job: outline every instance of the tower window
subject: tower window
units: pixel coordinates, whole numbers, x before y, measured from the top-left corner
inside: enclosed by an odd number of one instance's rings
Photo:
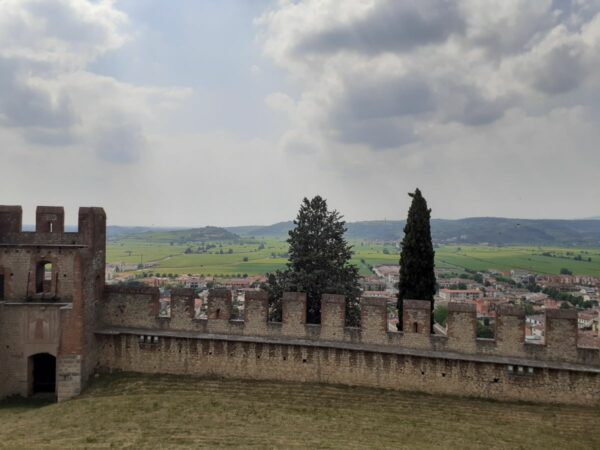
[[[42,261],[37,264],[36,271],[36,287],[35,291],[37,294],[42,293],[47,293],[51,292],[52,288],[52,264],[46,261]]]

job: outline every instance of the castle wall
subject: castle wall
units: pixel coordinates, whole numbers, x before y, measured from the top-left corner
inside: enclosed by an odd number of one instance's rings
[[[120,335],[98,335],[99,355],[99,368],[109,371],[120,370],[126,371],[204,376],[219,376],[250,379],[331,383],[420,391],[435,394],[446,394],[508,400],[569,403],[587,405],[599,405],[600,378],[597,374],[564,370],[513,366],[456,359],[434,358],[380,351],[371,351],[322,345],[256,341],[194,337],[178,337],[120,334]]]
[[[405,331],[388,331],[386,303],[375,297],[361,300],[362,328],[345,328],[345,302],[342,296],[327,295],[322,298],[321,325],[306,324],[306,296],[301,293],[285,293],[282,304],[282,323],[268,322],[268,301],[265,291],[247,294],[243,320],[230,320],[231,295],[228,291],[213,290],[208,297],[208,319],[195,319],[193,312],[194,295],[191,290],[177,290],[172,293],[170,318],[158,318],[158,288],[126,288],[109,286],[106,290],[106,297],[100,308],[97,338],[99,346],[98,367],[102,370],[123,370],[299,381],[328,382],[506,399],[593,404],[600,404],[600,349],[577,348],[572,332],[576,329],[576,315],[562,312],[549,314],[548,345],[532,345],[524,342],[524,316],[521,309],[506,307],[498,311],[496,339],[477,339],[475,334],[476,318],[473,308],[460,304],[449,304],[448,336],[430,335],[430,305],[428,301],[411,300],[404,303]]]
[[[7,395],[8,387],[8,381],[9,373],[7,367],[7,350],[5,345],[3,345],[5,338],[4,331],[5,327],[4,320],[5,322],[4,306],[4,302],[0,302],[0,368],[3,368],[0,371],[0,399],[5,397]]]
[[[171,318],[158,317],[159,293],[158,288],[134,288],[107,286],[105,298],[98,311],[98,329],[165,331],[177,331],[224,335],[235,335],[328,341],[375,345],[395,348],[399,347],[436,352],[448,352],[471,355],[507,357],[529,360],[590,365],[600,368],[600,348],[578,348],[576,338],[577,318],[573,311],[548,311],[546,345],[526,343],[524,339],[524,315],[518,307],[504,307],[498,310],[496,339],[480,339],[476,337],[476,313],[471,304],[449,303],[448,334],[444,336],[430,334],[430,307],[428,301],[412,300],[406,301],[404,307],[405,327],[404,332],[388,330],[387,306],[378,298],[362,298],[361,303],[361,328],[344,327],[345,304],[341,296],[325,295],[322,302],[321,325],[306,324],[306,296],[302,293],[285,293],[282,302],[282,323],[268,322],[267,295],[261,291],[247,295],[244,320],[231,320],[229,314],[231,307],[231,293],[221,289],[211,291],[208,298],[208,319],[195,319],[193,313],[193,293],[189,290],[175,290],[172,295]]]
[[[4,396],[11,395],[19,395],[26,396],[31,393],[31,378],[29,374],[29,357],[39,353],[47,353],[53,356],[58,357],[61,332],[61,309],[66,305],[56,304],[15,304],[0,305],[0,341],[1,345],[0,358],[2,362],[2,384],[0,394]]]

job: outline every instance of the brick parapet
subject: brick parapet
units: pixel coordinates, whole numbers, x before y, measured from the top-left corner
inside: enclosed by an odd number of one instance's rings
[[[12,206],[0,205],[0,246],[21,246],[94,246],[101,250],[105,247],[106,233],[106,216],[103,208],[91,207],[83,207],[79,209],[78,218],[78,232],[64,232],[64,208],[55,206],[41,206],[36,209],[36,221],[35,232],[22,231],[22,208],[18,206]]]

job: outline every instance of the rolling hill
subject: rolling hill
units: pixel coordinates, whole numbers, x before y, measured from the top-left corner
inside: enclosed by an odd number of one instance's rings
[[[182,229],[164,231],[155,229],[147,230],[140,232],[135,230],[142,227],[119,227],[118,233],[115,233],[114,227],[108,227],[107,233],[109,238],[116,239],[124,238],[131,239],[136,239],[161,243],[180,243],[195,242],[218,241],[240,241],[240,236],[225,229],[218,227],[207,226],[202,228]],[[129,228],[129,232],[125,231]]]
[[[477,217],[453,220],[441,219],[432,219],[431,224],[433,242],[441,244],[487,244],[499,246],[508,245],[529,245],[594,247],[600,245],[600,220],[590,219],[559,220],[555,219],[522,219],[487,217]],[[285,221],[266,226],[207,227],[190,229],[108,226],[108,239],[131,238],[162,242],[234,241],[251,237],[262,239],[268,238],[281,239],[287,238],[288,232],[294,226],[292,221]],[[403,235],[404,221],[381,220],[379,221],[364,221],[347,223],[346,237],[351,240],[388,241],[399,241]]]
[[[505,245],[545,245],[568,246],[598,246],[600,242],[600,221],[593,219],[578,220],[524,219],[481,217],[454,220],[436,219],[431,220],[432,236],[435,243],[451,243]],[[355,240],[399,241],[403,235],[404,221],[363,221],[347,223],[347,238]],[[253,236],[259,238],[286,238],[288,232],[293,226],[293,222],[289,221],[266,226],[238,227],[226,228],[244,237]]]

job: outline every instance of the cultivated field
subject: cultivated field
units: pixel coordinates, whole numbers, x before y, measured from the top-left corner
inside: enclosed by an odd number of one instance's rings
[[[113,263],[117,262],[129,264],[151,263],[155,264],[147,272],[171,274],[235,275],[239,274],[258,275],[284,267],[286,260],[287,245],[284,241],[268,240],[239,244],[229,242],[213,243],[216,247],[212,248],[206,253],[185,253],[187,248],[197,251],[198,243],[189,243],[185,245],[136,240],[109,241],[107,248],[107,261]],[[441,268],[470,269],[476,270],[489,269],[506,270],[520,268],[543,274],[558,274],[562,268],[566,268],[577,274],[600,276],[600,249],[595,248],[589,249],[534,247],[506,247],[474,246],[443,246],[436,248],[436,266]],[[398,249],[392,245],[356,241],[352,243],[356,254],[351,262],[358,267],[362,275],[370,274],[369,266],[380,264],[397,264],[399,259]]]
[[[580,449],[600,448],[599,410],[590,408],[495,402],[451,397],[439,397],[374,389],[291,383],[259,382],[125,374],[102,377],[80,398],[62,403],[43,406],[15,401],[0,403],[0,448],[182,448],[322,448],[499,449],[559,448]]]

